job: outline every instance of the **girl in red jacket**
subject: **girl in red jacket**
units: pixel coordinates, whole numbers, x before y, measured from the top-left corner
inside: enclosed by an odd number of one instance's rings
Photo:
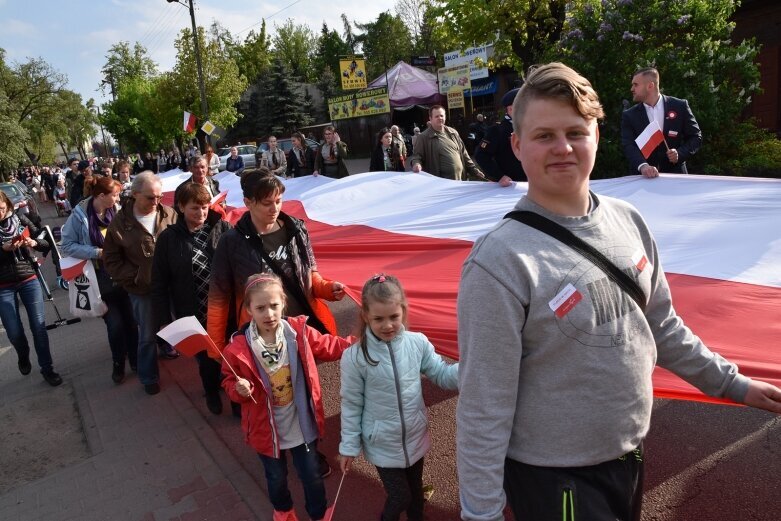
[[[273,521],[297,521],[287,481],[286,453],[290,454],[305,492],[307,512],[313,521],[325,518],[327,507],[326,494],[316,450],[317,440],[323,436],[325,420],[319,379],[315,359],[330,361],[339,359],[343,351],[356,341],[353,337],[344,338],[322,334],[306,324],[307,316],[283,317],[285,295],[281,280],[276,275],[264,273],[250,276],[245,287],[244,302],[252,320],[235,334],[224,353],[228,367],[223,364],[223,388],[232,400],[241,404],[242,424],[247,444],[257,451],[263,464],[270,500],[274,508]]]

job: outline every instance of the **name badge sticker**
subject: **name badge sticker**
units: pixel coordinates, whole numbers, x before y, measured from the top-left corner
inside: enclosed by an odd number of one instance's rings
[[[631,257],[632,262],[638,270],[638,271],[642,272],[648,264],[648,260],[643,250],[637,250]]]
[[[582,294],[570,283],[549,302],[549,306],[558,318],[562,318],[570,312],[583,298]]]

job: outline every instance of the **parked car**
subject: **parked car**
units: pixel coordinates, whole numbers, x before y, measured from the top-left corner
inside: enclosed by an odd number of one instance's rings
[[[282,149],[285,153],[287,155],[293,147],[291,138],[277,138],[277,147]],[[267,151],[269,147],[267,142],[262,142],[257,148],[255,155],[256,164],[260,166],[261,157],[263,152]],[[316,141],[309,138],[305,138],[307,146],[316,152],[316,150],[320,144]]]
[[[37,204],[35,200],[34,194],[29,191],[24,184],[18,181],[10,183],[0,183],[0,190],[6,193],[11,200],[14,206],[14,210],[19,214],[27,216],[36,226],[40,226],[41,220]]]
[[[243,159],[245,169],[255,168],[256,164],[255,152],[256,148],[254,145],[238,145],[236,148],[238,149],[238,153]],[[220,160],[219,171],[224,171],[226,168],[227,160],[230,156],[230,151],[232,147],[221,148],[218,153]]]

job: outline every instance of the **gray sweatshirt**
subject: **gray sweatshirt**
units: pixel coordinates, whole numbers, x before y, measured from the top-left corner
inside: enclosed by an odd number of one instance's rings
[[[615,459],[637,447],[648,432],[652,405],[652,372],[657,362],[707,394],[743,401],[749,380],[738,373],[737,367],[711,351],[685,326],[673,308],[669,288],[652,234],[636,209],[622,201],[592,194],[595,208],[585,217],[561,217],[549,212],[523,197],[515,209],[534,211],[562,225],[596,248],[639,283],[648,302],[645,315],[634,301],[592,263],[558,240],[514,220],[504,220],[476,242],[463,268],[457,307],[460,363],[457,417],[457,457],[463,520],[501,521],[505,499],[502,484],[505,457],[532,465],[554,467],[587,466]]]

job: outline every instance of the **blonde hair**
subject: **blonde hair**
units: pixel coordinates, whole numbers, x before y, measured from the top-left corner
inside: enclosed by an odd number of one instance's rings
[[[516,134],[520,135],[521,126],[526,109],[530,101],[537,99],[549,99],[561,101],[568,104],[585,119],[589,120],[598,119],[603,119],[605,115],[597,94],[588,80],[573,69],[559,62],[554,62],[534,68],[526,79],[513,104],[512,114],[513,130]]]

